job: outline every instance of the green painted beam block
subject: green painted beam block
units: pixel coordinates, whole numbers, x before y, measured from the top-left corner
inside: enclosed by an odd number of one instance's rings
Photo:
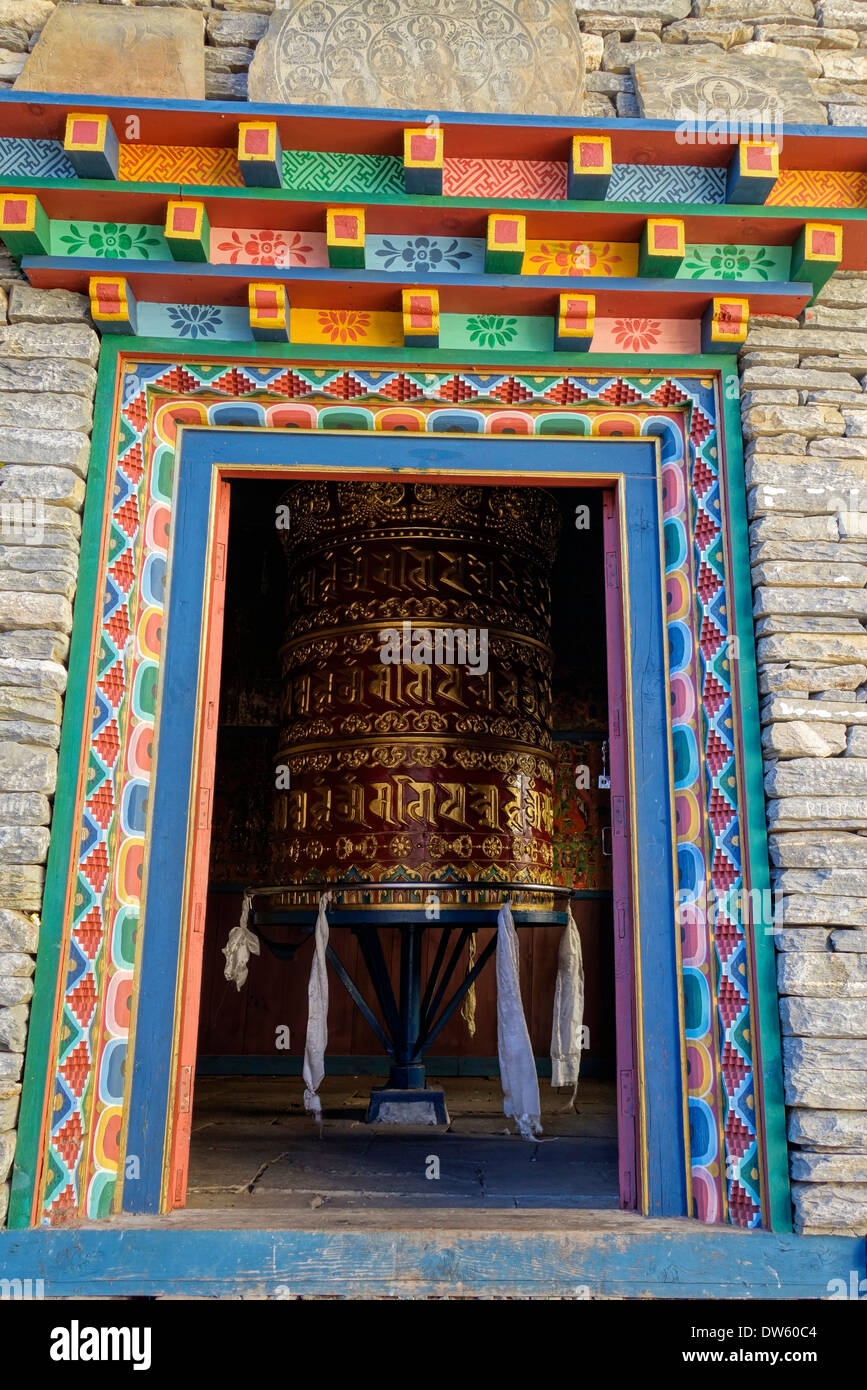
[[[342,208],[328,208],[326,218],[326,241],[329,264],[330,268],[349,269],[363,269],[365,265],[365,213],[362,207],[344,207]]]
[[[349,269],[365,269],[365,251],[363,246],[355,247],[336,245],[328,245],[328,259],[330,268]]]
[[[206,263],[209,259],[210,245],[210,225],[204,203],[190,200],[171,200],[168,204],[164,235],[173,259],[177,261]]]
[[[485,263],[485,271],[489,274],[520,274],[524,256],[524,252],[516,252],[493,250],[486,252]]]
[[[488,216],[485,258],[485,271],[489,274],[520,274],[526,249],[526,218],[521,214],[514,215],[493,213]]]
[[[646,219],[639,242],[638,273],[642,277],[665,278],[675,278],[683,265],[685,252],[684,224],[681,219],[675,217]]]
[[[813,286],[814,297],[830,278],[839,265],[842,258],[842,226],[833,223],[807,222],[801,230],[792,248],[791,269],[791,280],[802,283],[809,283]]]
[[[35,195],[4,192],[0,196],[0,234],[11,254],[17,258],[26,255],[50,255],[51,224],[50,219]]]

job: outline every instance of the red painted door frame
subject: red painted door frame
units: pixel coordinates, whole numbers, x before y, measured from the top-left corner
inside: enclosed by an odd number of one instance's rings
[[[191,802],[195,808],[189,864],[188,896],[179,978],[181,1006],[171,1125],[166,1211],[185,1204],[189,1160],[193,1095],[197,1051],[206,906],[209,869],[218,722],[231,487],[228,480],[217,477],[207,594],[203,616],[205,624],[198,743]]]
[[[207,900],[220,684],[230,505],[230,481],[222,474],[217,479],[205,625],[200,728],[191,805],[195,807],[180,978],[180,1024],[170,1128],[165,1211],[185,1205],[200,1006],[205,917]],[[606,488],[603,494],[603,526],[611,794],[618,1143],[620,1206],[624,1209],[640,1209],[635,1041],[635,983],[625,715],[626,703],[622,560],[619,499],[616,489]],[[577,476],[560,486],[599,486]],[[490,487],[498,484],[472,479]],[[527,478],[515,481],[533,485]]]

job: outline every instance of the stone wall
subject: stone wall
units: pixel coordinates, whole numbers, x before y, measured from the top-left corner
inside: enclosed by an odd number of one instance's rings
[[[72,613],[79,564],[80,516],[84,497],[99,341],[89,321],[86,298],[63,291],[34,291],[24,282],[0,245],[0,839],[0,1225],[8,1206],[8,1175],[12,1159],[41,906]]]
[[[204,29],[206,94],[208,100],[223,101],[247,100],[247,72],[257,43],[267,29],[269,16],[275,8],[276,0],[88,0],[89,3],[130,7],[136,4],[141,8],[160,6],[202,11]],[[23,67],[27,54],[34,46],[48,17],[55,8],[55,0],[0,0],[0,86],[11,87]],[[75,4],[77,0],[58,0],[63,5]]]
[[[835,276],[799,323],[778,319],[754,321],[741,357],[744,428],[772,882],[780,897],[775,934],[794,1201],[798,1230],[863,1232],[867,1226],[867,629],[867,275],[846,273]]]
[[[836,275],[801,321],[756,320],[740,359],[771,859],[784,914],[776,932],[793,1189],[798,1230],[864,1232],[867,1222],[867,460],[867,276]],[[19,284],[7,261],[0,264],[0,423],[4,444],[0,503],[46,502],[45,534],[38,544],[0,536],[0,1184],[9,1166],[36,938],[78,547],[97,346],[80,296],[34,292]],[[689,54],[724,80],[756,63],[804,82],[811,119],[838,125],[867,123],[867,3],[858,0],[677,0],[577,0],[587,71],[586,114],[640,116],[653,96],[652,77],[672,56]],[[245,100],[247,69],[276,0],[99,0],[102,4],[177,5],[203,12],[208,97],[217,100]],[[0,0],[0,85],[11,86],[54,6],[54,0]]]
[[[838,125],[867,125],[867,2],[861,0],[733,0],[575,0],[587,67],[585,110],[586,115],[642,115],[641,74],[652,75],[661,60],[684,53],[687,46],[702,60],[727,59],[721,70],[730,81],[758,64],[779,77],[768,86],[768,99],[784,95],[802,77],[818,108],[810,118]],[[173,7],[201,11],[204,25],[207,98],[220,101],[246,100],[248,69],[257,43],[265,32],[278,0],[88,0],[110,6]],[[11,86],[56,3],[75,4],[77,0],[0,0],[0,86]],[[638,96],[633,69],[638,64]]]

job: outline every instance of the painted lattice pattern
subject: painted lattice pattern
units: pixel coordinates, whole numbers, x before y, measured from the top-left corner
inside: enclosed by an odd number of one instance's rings
[[[383,193],[402,196],[404,189],[403,163],[399,157],[355,154],[351,153],[327,153],[292,150],[283,152],[282,161],[284,186],[294,191],[316,193],[360,196]]]
[[[607,201],[642,202],[651,203],[712,204],[725,202],[725,169],[696,166],[673,166],[636,164],[632,165],[614,165],[606,197]]]
[[[243,181],[234,150],[221,148],[182,146],[161,146],[136,143],[120,144],[119,178],[123,181],[238,187],[243,187]]]
[[[567,168],[565,163],[553,161],[526,161],[502,159],[468,158],[445,158],[443,170],[443,195],[456,197],[562,199],[567,196]]]
[[[662,450],[679,883],[718,898],[741,879],[738,791],[732,748],[730,671],[726,657],[729,604],[721,543],[715,389],[713,378],[598,375],[591,378],[501,373],[437,373],[221,362],[209,363],[126,363],[112,466],[112,500],[105,541],[102,624],[97,654],[76,889],[68,938],[69,971],[65,987],[42,1208],[49,1222],[80,1211],[94,1217],[109,1211],[117,1176],[136,931],[139,914],[171,510],[171,477],[178,417],[211,425],[532,433],[560,432],[660,435]],[[706,918],[684,942],[684,983],[690,1068],[690,1116],[696,1214],[706,1221],[724,1220],[719,1174],[729,1171],[728,1216],[736,1225],[760,1225],[760,1205],[752,1177],[757,1141],[752,1093],[751,1031],[743,927],[727,921],[714,939]],[[712,1079],[720,1073],[725,1091],[721,1106]],[[720,1154],[717,1135],[722,1127],[726,1148]]]
[[[0,141],[0,176],[15,178],[48,178],[69,179],[77,177],[60,141],[3,137]]]

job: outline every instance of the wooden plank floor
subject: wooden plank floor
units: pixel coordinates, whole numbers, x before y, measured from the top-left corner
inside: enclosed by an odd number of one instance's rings
[[[234,1213],[254,1226],[267,1216],[295,1213],[309,1229],[347,1214],[384,1221],[400,1214],[411,1225],[438,1213],[436,1225],[490,1212],[609,1210],[619,1207],[614,1084],[592,1080],[581,1083],[575,1111],[569,1109],[569,1095],[541,1082],[544,1138],[538,1142],[523,1141],[503,1113],[499,1078],[448,1077],[442,1081],[452,1121],[448,1129],[367,1124],[364,1119],[371,1087],[382,1082],[374,1077],[328,1077],[322,1087],[323,1133],[303,1110],[301,1078],[207,1078],[197,1082],[186,1216],[199,1212]]]

